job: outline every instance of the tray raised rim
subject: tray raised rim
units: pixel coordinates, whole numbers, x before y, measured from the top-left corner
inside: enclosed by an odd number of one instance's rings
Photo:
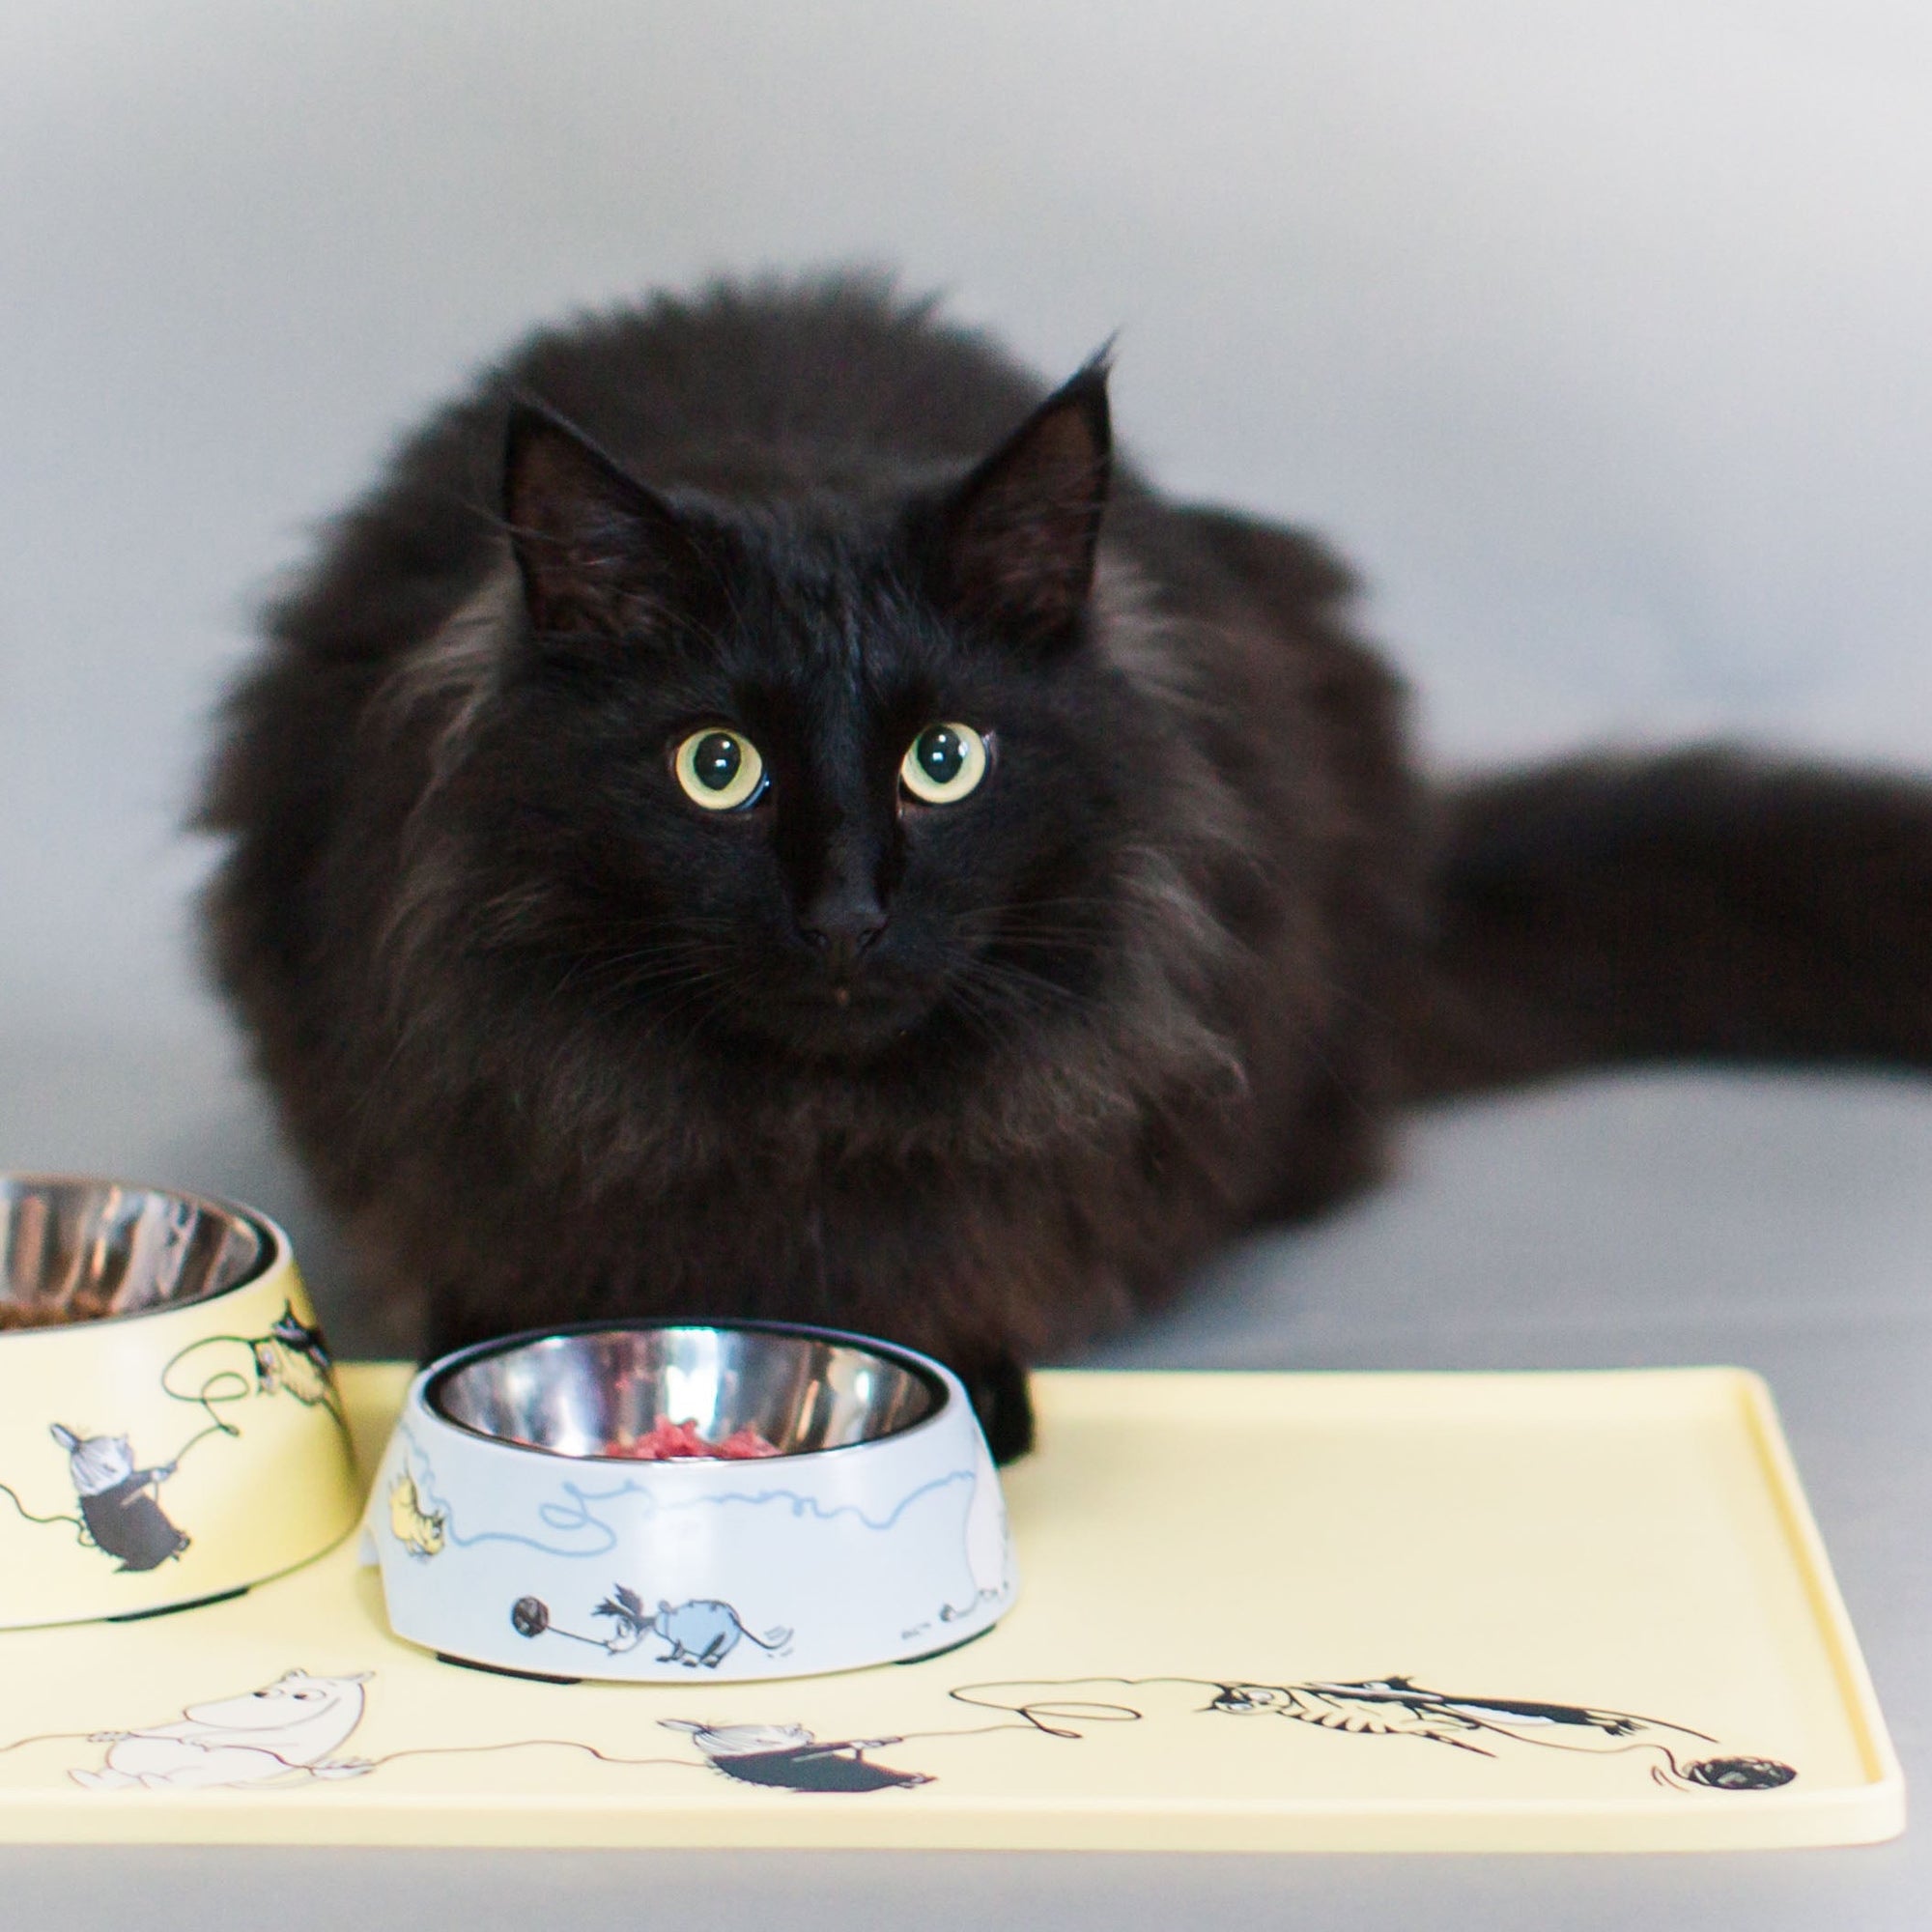
[[[639,1832],[638,1813],[538,1793],[389,1794],[381,1807],[293,1806],[290,1793],[213,1790],[183,1798],[120,1793],[83,1806],[59,1789],[0,1794],[0,1842],[245,1843],[483,1846],[989,1849],[985,1819],[1000,1819],[999,1849],[1261,1851],[1590,1851],[1761,1849],[1880,1842],[1905,1828],[1905,1782],[1859,1643],[1765,1381],[1751,1370],[1722,1365],[1571,1371],[1039,1371],[1036,1378],[1042,1427],[1115,1414],[1129,1397],[1136,1414],[1194,1420],[1210,1393],[1217,1423],[1306,1416],[1310,1423],[1388,1426],[1392,1399],[1406,1421],[1435,1427],[1462,1416],[1495,1421],[1498,1396],[1514,1420],[1537,1413],[1628,1422],[1634,1404],[1662,1416],[1728,1415],[1744,1430],[1830,1667],[1865,1776],[1859,1784],[1715,1798],[1693,1812],[1664,1797],[1574,1801],[1515,1798],[1173,1800],[1153,1814],[1145,1799],[1068,1795],[1021,1812],[966,1793],[912,1821],[804,1792],[753,1819],[724,1791],[665,1801]],[[358,1463],[366,1479],[412,1368],[404,1363],[343,1363],[343,1397],[357,1427]],[[1617,1826],[1642,1827],[1641,1847]],[[545,1827],[518,1832],[518,1816]]]

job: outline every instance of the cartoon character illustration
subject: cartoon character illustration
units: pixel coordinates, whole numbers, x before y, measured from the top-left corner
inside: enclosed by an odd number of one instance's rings
[[[1690,1782],[1707,1788],[1730,1790],[1759,1790],[1778,1788],[1793,1781],[1798,1776],[1794,1768],[1777,1760],[1743,1755],[1733,1755],[1701,1760],[1683,1767],[1682,1776]]]
[[[966,1553],[968,1566],[975,1587],[977,1603],[1006,1597],[1011,1590],[1010,1556],[1007,1514],[999,1483],[989,1467],[978,1473],[966,1522]]]
[[[716,1669],[743,1638],[769,1652],[780,1652],[794,1634],[789,1628],[773,1628],[760,1636],[745,1626],[734,1606],[717,1600],[694,1599],[674,1605],[661,1599],[656,1611],[648,1611],[639,1594],[623,1584],[615,1584],[612,1596],[598,1604],[591,1614],[611,1620],[612,1629],[606,1635],[588,1635],[553,1624],[548,1605],[534,1596],[520,1597],[512,1606],[509,1619],[518,1634],[532,1640],[548,1632],[574,1641],[597,1645],[613,1656],[630,1652],[650,1635],[671,1646],[654,1661]]]
[[[1000,1487],[989,1466],[977,1475],[965,1523],[965,1559],[974,1588],[963,1603],[944,1602],[932,1618],[905,1629],[900,1634],[909,1640],[972,1617],[987,1603],[1009,1597],[1013,1584],[1007,1514]],[[932,1656],[987,1634],[986,1628],[964,1639],[951,1639],[936,1632]]]
[[[334,1756],[361,1719],[368,1672],[328,1678],[294,1668],[270,1686],[241,1695],[185,1707],[180,1721],[133,1731],[99,1733],[93,1741],[110,1745],[101,1770],[71,1770],[72,1780],[91,1790],[235,1787],[360,1776],[372,1768],[367,1761]]]
[[[52,1424],[49,1433],[69,1457],[69,1468],[88,1538],[102,1551],[119,1559],[118,1571],[146,1572],[183,1554],[191,1540],[163,1513],[155,1491],[175,1472],[180,1458],[156,1467],[138,1468],[128,1436],[82,1436],[61,1424]]]
[[[445,1511],[426,1508],[412,1476],[405,1471],[397,1475],[389,1488],[389,1516],[392,1534],[416,1557],[426,1559],[440,1553],[445,1546]]]
[[[1207,1709],[1231,1716],[1273,1715],[1353,1735],[1416,1737],[1489,1757],[1497,1753],[1474,1738],[1504,1739],[1572,1750],[1614,1750],[1644,1744],[1659,1749],[1676,1777],[1714,1788],[1765,1789],[1791,1782],[1797,1772],[1773,1760],[1738,1757],[1715,1758],[1680,1765],[1676,1753],[1685,1739],[1712,1745],[1716,1740],[1690,1727],[1623,1712],[1521,1699],[1470,1696],[1430,1690],[1404,1675],[1384,1679],[1275,1686],[1240,1683],[1220,1686]]]
[[[306,1406],[336,1409],[337,1402],[332,1377],[332,1362],[320,1327],[302,1323],[287,1302],[283,1312],[271,1325],[269,1335],[249,1342],[255,1367],[257,1393],[270,1395],[283,1390]]]
[[[901,1736],[819,1743],[810,1729],[800,1725],[741,1724],[711,1727],[686,1719],[659,1719],[664,1728],[687,1733],[714,1769],[741,1782],[803,1792],[857,1792],[919,1786],[933,1781],[926,1774],[901,1771],[867,1761],[865,1752],[905,1742]]]
[[[768,1631],[761,1637],[745,1627],[733,1605],[714,1600],[696,1599],[674,1605],[662,1599],[655,1613],[647,1613],[639,1595],[622,1584],[613,1586],[613,1596],[598,1604],[592,1614],[612,1619],[612,1633],[603,1640],[607,1650],[617,1655],[635,1648],[647,1635],[657,1636],[671,1647],[656,1661],[715,1669],[743,1638],[771,1653],[790,1640],[793,1632],[783,1627]]]
[[[1221,1687],[1208,1708],[1230,1716],[1274,1715],[1357,1735],[1407,1735],[1488,1755],[1495,1754],[1469,1741],[1470,1734],[1517,1735],[1521,1732],[1568,1727],[1580,1735],[1586,1729],[1605,1739],[1623,1740],[1656,1727],[1697,1738],[1705,1735],[1619,1712],[1519,1700],[1467,1697],[1427,1690],[1404,1675],[1376,1680],[1275,1686],[1242,1683]]]
[[[161,1370],[161,1390],[171,1399],[200,1409],[207,1424],[180,1452],[211,1436],[240,1437],[242,1426],[232,1414],[236,1406],[255,1398],[286,1394],[304,1406],[324,1408],[346,1435],[349,1425],[333,1381],[331,1358],[319,1327],[302,1322],[288,1300],[267,1333],[250,1336],[224,1334],[204,1336],[181,1349]]]
[[[1733,1754],[1690,1756],[1691,1746],[1710,1747],[1719,1741],[1687,1725],[1622,1711],[1528,1699],[1444,1693],[1423,1687],[1406,1675],[1347,1682],[1320,1680],[1289,1684],[1153,1676],[998,1682],[954,1686],[948,1696],[975,1711],[1000,1713],[1015,1721],[988,1728],[1012,1728],[1065,1742],[1082,1742],[1097,1726],[1145,1720],[1155,1687],[1209,1692],[1208,1703],[1192,1705],[1197,1713],[1243,1718],[1271,1715],[1345,1737],[1413,1737],[1495,1760],[1520,1745],[1608,1755],[1630,1753],[1634,1769],[1669,1789],[1772,1790],[1794,1781],[1799,1772],[1776,1759]],[[918,1737],[951,1735],[922,1730]]]

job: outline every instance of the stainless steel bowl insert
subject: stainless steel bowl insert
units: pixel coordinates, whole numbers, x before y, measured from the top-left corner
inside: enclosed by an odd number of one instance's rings
[[[270,1259],[273,1247],[264,1229],[234,1208],[199,1197],[95,1179],[0,1175],[0,1331],[45,1327],[119,1317],[212,1297],[255,1277]]]
[[[895,1435],[934,1414],[947,1399],[944,1386],[913,1363],[884,1350],[827,1332],[753,1325],[614,1324],[491,1345],[459,1357],[428,1385],[425,1398],[433,1411],[482,1435],[570,1458],[620,1458],[661,1421],[694,1424],[714,1444],[749,1426],[783,1455],[840,1448]]]

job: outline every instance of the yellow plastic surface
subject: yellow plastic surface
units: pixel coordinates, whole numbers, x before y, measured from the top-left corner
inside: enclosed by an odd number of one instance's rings
[[[293,1569],[345,1537],[357,1520],[358,1500],[338,1402],[325,1358],[292,1346],[279,1321],[299,1343],[315,1318],[284,1237],[278,1236],[276,1259],[259,1277],[214,1296],[113,1320],[9,1333],[0,1352],[0,1626],[13,1627],[141,1614],[204,1599]],[[70,1453],[51,1434],[51,1424],[139,1474],[119,1538],[97,1539],[83,1522]]]
[[[137,1623],[0,1634],[0,1836],[11,1840],[1169,1849],[1684,1850],[1852,1843],[1889,1837],[1903,1827],[1903,1780],[1763,1385],[1738,1370],[1560,1375],[1043,1375],[1037,1381],[1042,1448],[1007,1477],[1025,1580],[1020,1605],[998,1629],[962,1649],[914,1664],[783,1683],[571,1687],[460,1669],[388,1635],[376,1578],[347,1547],[243,1598]],[[407,1380],[400,1367],[343,1373],[366,1469]]]

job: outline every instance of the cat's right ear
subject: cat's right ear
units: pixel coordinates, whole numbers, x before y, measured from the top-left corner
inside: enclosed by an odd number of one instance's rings
[[[519,402],[511,409],[505,439],[502,508],[533,631],[540,644],[629,639],[663,629],[699,596],[713,573],[697,540],[669,503],[629,475],[562,418],[534,403]]]

